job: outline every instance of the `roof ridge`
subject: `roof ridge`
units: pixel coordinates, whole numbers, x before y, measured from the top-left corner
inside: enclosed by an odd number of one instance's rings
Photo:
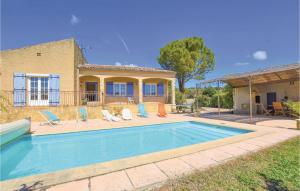
[[[75,38],[71,37],[71,38],[56,40],[45,42],[33,44],[26,46],[19,47],[15,48],[6,49],[4,50],[0,50],[0,52],[12,51],[22,49],[30,48],[36,46],[44,45],[52,43],[56,43],[66,41],[74,41],[75,43],[76,44],[77,44]]]

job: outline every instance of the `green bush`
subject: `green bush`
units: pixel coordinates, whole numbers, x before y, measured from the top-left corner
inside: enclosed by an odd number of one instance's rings
[[[176,104],[181,104],[185,103],[186,100],[185,97],[184,93],[182,93],[178,90],[176,90],[175,93],[175,100]]]
[[[291,110],[293,114],[299,117],[300,115],[300,102],[296,102],[288,101],[289,102],[285,102],[285,105]]]
[[[197,97],[195,103],[197,102],[198,103],[198,107],[210,107],[211,103],[211,98],[209,96],[205,95],[201,95]]]
[[[220,103],[220,107],[223,108],[232,108],[233,106],[233,102],[232,87],[228,85],[225,86],[219,90],[217,88],[213,87],[209,87],[205,88],[202,90],[202,94],[197,97],[198,105],[200,107],[218,107],[218,96],[219,94]]]

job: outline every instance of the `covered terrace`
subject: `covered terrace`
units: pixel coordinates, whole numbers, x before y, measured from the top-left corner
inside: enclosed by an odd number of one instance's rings
[[[78,67],[79,88],[80,92],[79,101],[82,104],[96,105],[115,104],[136,104],[146,102],[158,102],[168,104],[175,104],[175,72],[161,69],[127,66],[94,65],[86,64]]]

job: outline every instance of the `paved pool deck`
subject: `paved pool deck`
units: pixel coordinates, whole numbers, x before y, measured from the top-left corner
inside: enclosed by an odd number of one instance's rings
[[[68,190],[77,191],[110,191],[133,190],[141,190],[160,185],[169,179],[199,170],[203,170],[209,167],[221,164],[229,160],[261,150],[289,139],[300,135],[300,131],[288,128],[280,128],[269,126],[255,125],[212,119],[200,118],[182,114],[171,114],[166,118],[160,118],[154,115],[146,119],[137,117],[131,121],[109,122],[101,120],[88,120],[88,122],[84,122],[68,121],[56,127],[46,126],[41,126],[37,123],[33,123],[32,130],[33,135],[40,135],[72,132],[126,127],[153,124],[184,121],[196,121],[238,128],[254,130],[252,133],[231,137],[206,143],[202,143],[175,149],[148,154],[109,162],[96,164],[52,173],[37,175],[0,182],[3,190],[13,190],[32,186],[36,189],[42,188],[51,191],[63,191]],[[281,127],[286,126],[281,123]]]

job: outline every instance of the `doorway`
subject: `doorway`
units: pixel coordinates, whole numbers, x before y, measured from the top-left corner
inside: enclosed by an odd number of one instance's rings
[[[86,82],[85,85],[85,98],[88,102],[92,102],[99,101],[98,96],[98,82]]]
[[[273,107],[272,103],[275,102],[276,102],[276,92],[268,92],[267,95],[267,107],[268,109],[272,109]]]

